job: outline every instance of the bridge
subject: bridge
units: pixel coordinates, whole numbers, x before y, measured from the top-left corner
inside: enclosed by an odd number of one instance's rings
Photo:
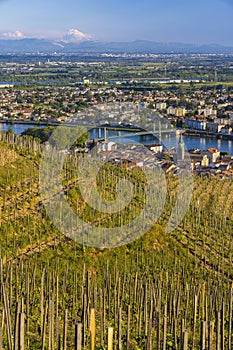
[[[171,129],[157,130],[151,131],[139,130],[135,132],[135,129],[131,131],[125,129],[117,128],[113,129],[118,132],[117,133],[116,135],[108,135],[107,130],[113,130],[112,128],[110,129],[107,127],[94,127],[96,128],[93,128],[98,130],[98,137],[91,137],[91,139],[95,139],[97,141],[103,140],[108,140],[115,139],[120,137],[122,138],[133,137],[138,136],[145,140],[146,140],[147,136],[149,136],[151,140],[152,139],[156,138],[161,139],[161,138],[163,134],[180,133],[180,131],[175,129],[175,128]],[[122,131],[126,131],[125,132],[126,133],[122,133]],[[126,132],[127,131],[129,131],[130,132]]]

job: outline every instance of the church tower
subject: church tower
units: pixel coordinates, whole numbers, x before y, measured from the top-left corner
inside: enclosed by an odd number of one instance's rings
[[[185,147],[184,142],[182,136],[182,134],[180,134],[178,145],[177,152],[177,161],[183,161],[185,156]]]

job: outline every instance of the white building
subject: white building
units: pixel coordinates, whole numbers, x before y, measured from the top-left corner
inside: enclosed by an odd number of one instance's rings
[[[173,106],[169,106],[167,109],[167,114],[174,115],[175,115],[175,108]]]
[[[179,107],[175,108],[175,115],[178,117],[184,117],[186,113],[186,109],[182,107]]]
[[[166,109],[166,103],[164,102],[158,102],[160,103],[156,103],[156,109],[158,110],[162,110]]]
[[[211,107],[205,107],[207,108],[203,109],[203,113],[205,117],[212,116],[216,117],[217,115],[217,111],[215,110]]]
[[[209,148],[208,150],[203,153],[206,154],[209,159],[209,162],[212,163],[216,162],[220,157],[220,150],[213,148]]]
[[[154,144],[152,145],[148,145],[147,147],[152,151],[156,153],[161,153],[163,149],[163,146],[160,144]]]
[[[117,147],[116,143],[111,141],[101,141],[103,142],[99,142],[97,148],[98,146],[98,151],[105,151],[109,152],[116,149]]]

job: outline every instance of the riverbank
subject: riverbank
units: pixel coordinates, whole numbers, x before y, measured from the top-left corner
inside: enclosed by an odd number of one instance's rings
[[[72,123],[67,123],[52,121],[41,121],[25,120],[19,119],[15,120],[9,119],[0,119],[0,124],[19,125],[27,125],[30,127],[53,126],[57,126],[61,125],[66,126],[84,126],[88,129],[94,128],[98,128],[110,130],[115,131],[127,131],[132,132],[145,131],[141,128],[136,126],[124,125],[115,125],[107,124],[96,126],[98,125],[91,125]],[[192,129],[174,129],[177,134],[181,134],[188,137],[197,137],[201,138],[202,137],[214,139],[220,139],[228,141],[233,139],[233,134],[228,135],[226,134],[222,134],[204,131]]]
[[[0,124],[7,124],[14,125],[18,124],[25,125],[34,125],[35,127],[38,126],[55,126],[62,125],[60,124],[62,123],[53,121],[54,122],[46,121],[42,121],[26,120],[16,119],[18,120],[6,119],[0,119]]]
[[[177,147],[179,139],[179,135],[183,134],[186,149],[196,149],[205,150],[209,148],[216,148],[233,155],[233,143],[232,139],[228,139],[218,138],[213,133],[213,135],[202,133],[198,133],[198,131],[192,133],[191,130],[179,129],[177,129],[175,134],[164,134],[162,142],[165,148],[169,149],[173,147]],[[129,129],[124,131],[122,128],[118,128],[118,130],[111,130],[110,131],[108,127],[107,134],[109,136],[115,136],[115,139],[110,140],[124,143],[126,140],[125,134],[129,134],[131,130],[132,135],[129,139],[129,142],[135,141],[136,143],[145,144],[150,144],[154,142],[149,136],[147,140],[142,139],[146,136],[136,135],[139,130]],[[30,123],[23,121],[20,123],[8,123],[7,124],[5,120],[0,123],[0,131],[7,131],[11,127],[13,132],[17,135],[21,135],[24,131],[30,127],[34,127],[43,128],[49,125],[47,124],[40,124]],[[97,139],[101,136],[104,137],[104,126],[101,127],[101,134],[98,129],[92,126],[90,129],[90,138],[93,139],[93,138]],[[115,129],[115,126],[112,128]]]
[[[227,135],[229,134],[222,134],[210,132],[195,130],[186,130],[181,134],[184,136],[193,137],[197,137],[201,138],[202,137],[214,139],[218,139],[222,140],[231,141],[233,140],[233,134]]]
[[[98,125],[91,125],[72,123],[68,123],[52,121],[39,121],[27,120],[23,120],[17,119],[19,120],[5,119],[0,119],[0,124],[4,124],[15,125],[19,124],[22,125],[28,125],[36,127],[45,126],[60,126],[58,125],[67,126],[84,126],[88,129],[95,128],[106,128],[107,130],[120,131],[130,131],[134,132],[143,131],[143,129],[139,127],[134,126],[120,125],[115,125],[107,124],[96,126]]]

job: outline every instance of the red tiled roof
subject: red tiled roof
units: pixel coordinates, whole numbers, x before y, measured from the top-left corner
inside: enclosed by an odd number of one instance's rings
[[[210,148],[206,150],[210,153],[213,153],[220,152],[218,149],[214,148]]]

